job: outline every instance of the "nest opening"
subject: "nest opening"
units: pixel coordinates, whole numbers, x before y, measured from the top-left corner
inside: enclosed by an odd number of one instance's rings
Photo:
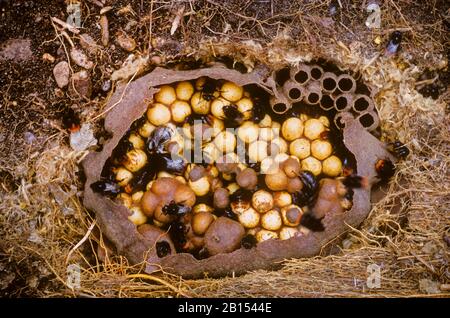
[[[353,81],[351,79],[345,78],[343,78],[338,81],[338,85],[339,89],[343,92],[347,92],[351,90],[352,90],[353,86]]]
[[[309,75],[306,71],[302,70],[301,70],[297,72],[294,77],[295,81],[299,83],[300,84],[304,84],[308,81],[309,77]]]
[[[345,96],[341,96],[336,99],[336,106],[337,110],[343,110],[348,106],[348,102],[346,97]]]
[[[317,67],[313,67],[311,70],[311,77],[315,80],[319,80],[322,76],[323,73],[321,69]]]
[[[296,100],[300,98],[302,93],[301,94],[301,90],[297,88],[291,88],[293,89],[289,90],[289,97],[294,100]]]
[[[333,78],[325,78],[323,81],[323,88],[328,91],[333,91],[336,87],[337,83],[336,82]]]
[[[277,113],[283,113],[287,111],[287,109],[288,109],[286,104],[284,103],[276,103],[275,105],[274,103],[273,110]]]
[[[334,101],[332,97],[328,95],[323,95],[321,99],[320,104],[321,105],[323,109],[328,110],[332,109],[334,106]]]
[[[359,117],[359,120],[361,124],[365,127],[369,127],[373,125],[375,122],[375,121],[371,114],[367,113]]]
[[[320,97],[318,93],[312,92],[308,95],[308,102],[312,104],[315,104],[319,102]]]
[[[365,98],[361,97],[357,99],[356,100],[354,103],[354,109],[359,112],[361,112],[367,110],[370,104],[369,103]]]
[[[283,85],[289,80],[290,76],[290,69],[288,68],[283,68],[275,73],[275,80],[277,84],[281,86]]]

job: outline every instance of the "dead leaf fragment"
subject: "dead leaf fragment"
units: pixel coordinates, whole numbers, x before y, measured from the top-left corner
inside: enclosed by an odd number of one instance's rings
[[[171,35],[173,35],[175,33],[179,26],[184,13],[185,7],[184,9],[184,6],[178,9],[175,17],[172,23],[170,34]]]
[[[81,47],[87,51],[92,54],[94,54],[98,51],[99,47],[99,46],[96,42],[89,34],[85,33],[81,35],[80,36],[80,43]]]
[[[97,140],[94,136],[93,132],[90,127],[90,124],[82,124],[80,130],[79,130],[70,134],[70,142],[71,148],[75,150],[76,151],[82,151],[92,146],[97,144]]]
[[[441,292],[440,287],[439,289],[440,285],[438,282],[433,281],[429,279],[421,279],[419,282],[419,286],[420,290],[428,294],[436,294]]]
[[[100,18],[100,21],[99,21],[101,29],[101,38],[103,46],[107,46],[109,42],[109,24],[108,19],[106,15],[102,15]]]
[[[137,57],[133,54],[131,54],[125,61],[120,69],[113,72],[111,76],[111,80],[115,81],[129,78],[135,74],[137,74],[144,70],[144,69],[148,62],[149,56],[139,56]]]

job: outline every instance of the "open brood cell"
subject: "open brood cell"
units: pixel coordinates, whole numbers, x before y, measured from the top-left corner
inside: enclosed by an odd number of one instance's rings
[[[323,66],[302,64],[294,68],[290,69],[288,78],[286,75],[275,75],[275,90],[281,91],[277,99],[277,93],[270,103],[275,113],[282,114],[290,109],[296,103],[301,102],[310,106],[318,105],[322,109],[328,112],[328,116],[334,117],[336,113],[345,112],[351,113],[368,131],[375,131],[379,126],[379,121],[369,89],[365,84],[355,79],[352,75],[343,72],[326,62]],[[287,73],[283,70],[281,73]]]
[[[122,134],[102,157],[101,174],[90,179],[89,192],[96,199],[107,200],[110,207],[121,206],[129,223],[118,231],[132,223],[136,228],[132,236],[141,241],[137,253],[131,252],[134,263],[143,257],[150,264],[146,271],[153,271],[158,264],[191,277],[216,270],[219,275],[232,271],[243,272],[249,269],[271,267],[278,258],[307,256],[315,253],[298,247],[309,240],[334,235],[328,217],[343,217],[352,210],[355,192],[362,195],[362,177],[355,175],[358,171],[354,150],[349,150],[344,142],[345,126],[353,126],[357,130],[374,130],[378,122],[372,100],[349,74],[329,72],[326,66],[301,64],[280,76],[276,71],[268,80],[222,68],[187,71],[172,82],[165,72],[173,75],[181,72],[162,70],[162,85],[150,85],[149,89],[154,91],[149,98],[139,101],[141,116],[136,115]],[[215,269],[222,256],[235,254],[238,264],[222,265]],[[274,241],[286,241],[289,247],[284,253],[278,250]],[[254,252],[259,253],[251,266],[241,260],[251,258]],[[272,250],[272,257],[261,256],[265,250]],[[367,201],[358,208],[367,211]],[[147,256],[135,256],[143,251]],[[324,243],[319,239],[313,246]],[[96,210],[102,209],[88,202]],[[367,138],[375,138],[366,132]]]

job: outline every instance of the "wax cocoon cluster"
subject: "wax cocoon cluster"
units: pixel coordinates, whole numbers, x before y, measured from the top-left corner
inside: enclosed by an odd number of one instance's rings
[[[115,194],[112,198],[129,209],[128,219],[137,226],[145,226],[165,232],[175,244],[177,252],[189,252],[197,256],[206,251],[211,255],[232,251],[241,247],[241,240],[244,235],[251,235],[257,243],[275,239],[287,240],[296,238],[306,233],[301,221],[308,206],[301,206],[297,198],[322,177],[334,178],[342,176],[343,165],[338,150],[332,142],[332,129],[329,118],[323,115],[315,116],[301,112],[294,112],[288,116],[278,116],[267,109],[262,110],[264,98],[245,86],[226,80],[201,77],[191,81],[182,81],[158,87],[142,117],[129,130],[108,161],[112,165],[109,180]],[[318,79],[308,78],[313,92],[316,87],[311,82],[320,80],[319,68],[314,74]],[[302,98],[307,91],[301,91],[298,98]],[[221,238],[221,242],[215,241],[214,237]],[[318,94],[310,99],[322,97]]]

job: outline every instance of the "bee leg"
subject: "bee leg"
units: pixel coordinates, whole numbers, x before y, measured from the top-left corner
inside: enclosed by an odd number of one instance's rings
[[[300,224],[309,229],[316,232],[320,232],[325,230],[325,229],[321,221],[321,219],[316,218],[313,213],[308,211],[304,214],[303,214],[301,219]]]
[[[348,188],[367,188],[368,186],[368,179],[365,177],[360,176],[353,174],[347,176],[342,179],[342,183]]]

